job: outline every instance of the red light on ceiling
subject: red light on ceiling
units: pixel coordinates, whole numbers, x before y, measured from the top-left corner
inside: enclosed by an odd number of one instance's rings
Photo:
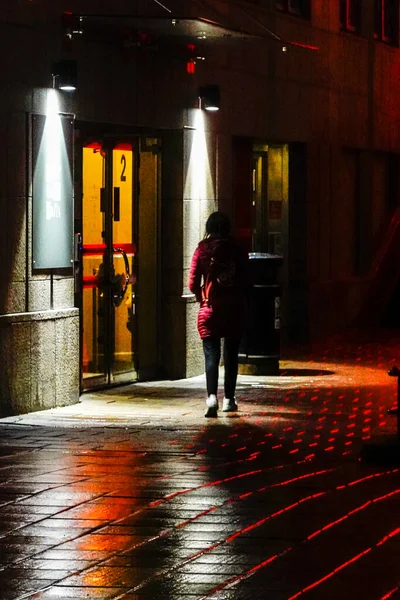
[[[114,146],[114,150],[121,150],[128,151],[132,151],[132,144],[130,143],[126,143],[120,142]]]
[[[86,148],[91,148],[95,150],[102,150],[102,146],[101,143],[97,142],[98,141],[94,141],[89,143],[88,143],[83,146]]]
[[[190,43],[186,45],[187,51],[187,52],[189,56],[189,60],[187,61],[186,68],[188,74],[194,74],[196,69],[196,52],[197,50],[195,45],[191,43]]]
[[[148,44],[149,44],[149,36],[148,34],[144,32],[140,32],[138,35],[138,41],[140,46],[144,46]]]
[[[194,61],[193,60],[189,60],[187,63],[186,68],[188,74],[194,74],[195,72],[196,66]]]

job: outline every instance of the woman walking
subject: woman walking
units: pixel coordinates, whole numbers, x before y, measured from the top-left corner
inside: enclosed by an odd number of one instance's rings
[[[218,389],[218,374],[221,351],[221,339],[224,338],[224,365],[225,369],[224,384],[225,395],[223,400],[222,411],[231,412],[238,410],[235,394],[238,366],[238,358],[239,346],[245,327],[246,298],[248,285],[248,255],[234,240],[230,235],[231,229],[230,221],[226,215],[218,211],[210,215],[206,224],[206,236],[198,245],[192,258],[189,280],[189,288],[200,304],[198,316],[198,331],[203,343],[207,388],[206,417],[217,417],[218,405],[217,393]]]

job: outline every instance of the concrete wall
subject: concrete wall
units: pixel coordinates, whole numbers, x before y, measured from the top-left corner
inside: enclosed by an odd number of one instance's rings
[[[0,416],[18,414],[72,404],[78,401],[79,379],[79,371],[77,367],[79,363],[79,318],[77,309],[58,310],[13,314],[0,316],[0,358],[2,366],[0,381]]]

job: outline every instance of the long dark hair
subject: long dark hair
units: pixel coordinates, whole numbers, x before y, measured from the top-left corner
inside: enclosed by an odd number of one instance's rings
[[[225,238],[229,236],[231,231],[231,224],[228,216],[220,211],[214,211],[208,218],[206,224],[206,233],[205,237],[212,237]]]

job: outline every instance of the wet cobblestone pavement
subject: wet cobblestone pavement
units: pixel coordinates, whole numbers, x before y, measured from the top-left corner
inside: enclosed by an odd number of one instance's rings
[[[400,367],[400,347],[394,342],[379,343],[368,340],[357,344],[339,342],[315,349],[301,360],[284,360],[280,377],[240,377],[238,388],[239,412],[204,420],[204,381],[202,377],[180,382],[140,384],[84,396],[77,406],[0,420],[0,526],[1,600],[31,599],[119,599],[123,600],[174,599],[254,600],[339,599],[383,600],[400,598],[400,465],[374,467],[359,463],[360,448],[371,436],[394,433],[397,420],[386,413],[396,400],[397,381],[386,373],[396,362]]]

